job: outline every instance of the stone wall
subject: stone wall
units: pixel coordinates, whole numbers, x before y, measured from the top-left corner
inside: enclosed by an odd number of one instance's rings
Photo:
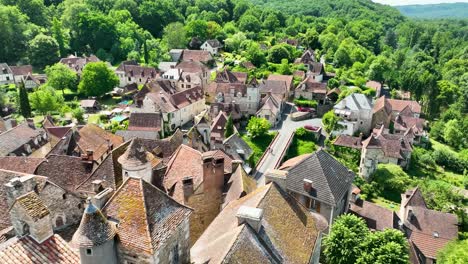
[[[177,263],[186,264],[190,263],[190,240],[189,221],[186,219],[177,229],[173,235],[165,241],[164,245],[158,250],[154,256],[154,261],[152,262],[156,264],[171,263],[175,263],[172,261],[178,259]],[[178,257],[173,255],[178,253]]]

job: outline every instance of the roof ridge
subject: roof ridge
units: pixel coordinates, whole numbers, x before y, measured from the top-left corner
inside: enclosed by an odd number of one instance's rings
[[[101,163],[99,163],[97,167],[91,172],[87,178],[77,185],[75,189],[77,190],[83,185],[90,179],[92,178],[101,166],[103,166],[104,162],[106,162],[109,157],[113,155],[111,154],[114,152],[110,152],[110,153],[106,155],[106,156]],[[111,166],[112,174],[115,174],[114,167],[115,166]]]
[[[140,177],[139,179],[129,177],[131,178],[128,179],[137,180],[139,181],[139,185],[141,190],[143,206],[145,218],[146,227],[146,231],[149,242],[150,240],[151,245],[150,250],[152,255],[154,252],[154,247],[152,242],[152,238],[151,234],[150,227],[148,220],[148,212],[146,204],[146,199],[144,194],[144,190],[143,181]]]
[[[330,156],[329,157],[333,158],[332,156],[323,150],[321,149],[318,150],[318,151],[314,152],[317,159],[320,167],[321,169],[321,173],[325,179],[327,183],[326,186],[331,197],[331,200],[336,204],[337,201],[336,200],[333,194],[333,192],[330,187],[331,183],[329,181],[328,176],[327,178],[324,172],[324,168],[320,159],[318,155],[319,151],[320,153],[325,153]]]

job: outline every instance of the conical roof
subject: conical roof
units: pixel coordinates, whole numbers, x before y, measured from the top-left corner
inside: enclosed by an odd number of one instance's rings
[[[88,204],[85,210],[79,227],[73,236],[72,242],[75,246],[88,248],[101,245],[114,238],[117,232],[116,226],[108,221],[101,211],[88,200]]]
[[[138,138],[134,138],[127,149],[122,156],[118,158],[119,163],[123,165],[130,165],[137,166],[142,165],[148,162],[147,153],[143,144],[142,140]]]

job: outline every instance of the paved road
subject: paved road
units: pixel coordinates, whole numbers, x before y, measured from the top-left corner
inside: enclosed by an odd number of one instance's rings
[[[257,171],[254,176],[257,181],[257,185],[260,186],[265,185],[265,180],[264,173],[270,169],[273,169],[276,164],[279,160],[281,155],[282,150],[286,147],[289,138],[294,131],[298,128],[308,125],[317,126],[321,126],[321,119],[317,118],[295,122],[290,119],[287,115],[282,123],[281,127],[276,131],[280,132],[272,146],[272,152],[268,152],[262,160],[260,165],[257,169]]]

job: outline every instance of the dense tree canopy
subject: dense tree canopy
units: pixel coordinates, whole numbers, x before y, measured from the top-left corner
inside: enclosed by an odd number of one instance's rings
[[[85,94],[88,96],[101,96],[110,91],[120,83],[118,78],[112,70],[108,68],[104,62],[96,62],[94,63],[88,63],[85,67],[83,71],[81,80],[78,88],[80,92]]]

